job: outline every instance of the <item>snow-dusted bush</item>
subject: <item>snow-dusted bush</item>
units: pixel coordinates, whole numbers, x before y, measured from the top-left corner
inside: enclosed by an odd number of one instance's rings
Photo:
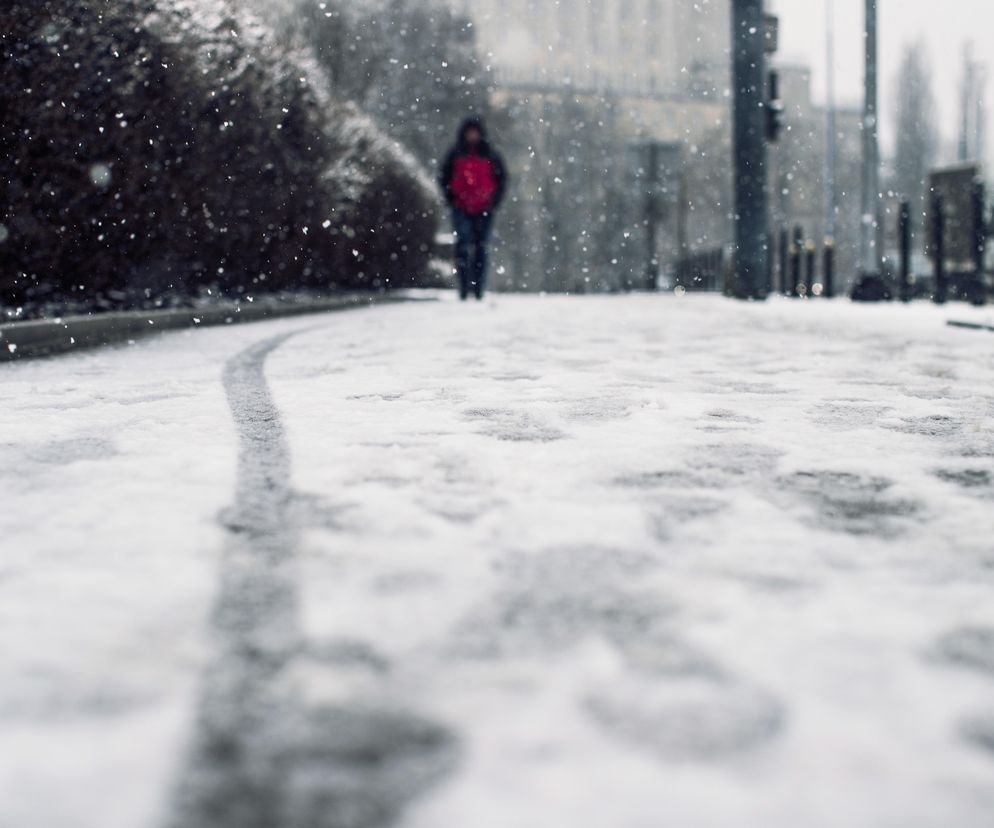
[[[0,209],[0,301],[8,303],[78,294],[190,292],[207,283],[231,293],[337,285],[400,285],[415,279],[425,268],[436,223],[437,201],[431,186],[406,153],[381,135],[354,107],[333,101],[305,61],[274,42],[226,0],[15,0],[4,13],[0,62],[0,173],[8,195]]]
[[[290,0],[292,13],[283,7],[283,25],[301,41],[309,44],[336,95],[355,101],[378,125],[408,148],[421,163],[434,170],[450,145],[459,123],[471,115],[491,115],[490,90],[493,81],[489,68],[481,61],[473,25],[469,17],[454,10],[446,0]],[[270,6],[273,0],[250,0]]]
[[[427,267],[439,221],[440,200],[434,182],[408,151],[382,133],[353,104],[339,107],[332,135],[335,141],[334,161],[322,175],[332,193],[333,232],[343,235],[360,283],[386,284],[393,287],[417,284]]]

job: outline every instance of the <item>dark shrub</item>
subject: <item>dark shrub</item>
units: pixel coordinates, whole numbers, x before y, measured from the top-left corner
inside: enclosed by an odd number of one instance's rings
[[[0,209],[0,303],[62,300],[84,293],[139,298],[170,292],[188,294],[207,284],[227,293],[349,285],[391,286],[416,282],[424,268],[436,221],[436,196],[415,165],[352,108],[332,100],[306,65],[279,50],[260,28],[242,20],[226,0],[17,0],[5,10],[0,59],[0,171],[7,195]]]

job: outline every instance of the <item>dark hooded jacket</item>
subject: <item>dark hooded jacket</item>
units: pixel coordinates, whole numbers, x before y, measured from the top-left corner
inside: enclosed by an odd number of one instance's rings
[[[452,207],[459,209],[459,183],[458,176],[463,162],[469,159],[482,159],[489,163],[489,174],[492,178],[492,188],[484,212],[491,212],[499,207],[505,195],[508,177],[503,159],[493,148],[487,139],[485,125],[481,118],[466,119],[460,128],[457,141],[447,155],[441,169],[439,183],[447,202]],[[483,139],[473,147],[469,146],[465,139],[466,132],[472,128],[478,129]]]

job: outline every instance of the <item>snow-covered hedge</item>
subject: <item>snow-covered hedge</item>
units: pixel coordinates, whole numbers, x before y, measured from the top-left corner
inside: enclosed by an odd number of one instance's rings
[[[0,42],[0,174],[7,196],[0,205],[0,303],[68,299],[73,294],[118,296],[194,292],[206,284],[234,293],[340,285],[398,286],[412,283],[425,271],[437,222],[438,202],[431,183],[406,152],[382,135],[354,106],[333,100],[306,59],[277,44],[257,25],[245,20],[231,0],[16,0],[5,9]]]
[[[451,0],[292,0],[281,8],[271,0],[248,0],[265,16],[274,12],[261,9],[280,10],[281,19],[275,24],[311,47],[314,57],[337,95],[356,101],[391,136],[401,141],[424,165],[436,170],[452,141],[458,125],[467,117],[491,115],[490,91],[493,79],[490,69],[482,58],[470,16],[454,9]]]

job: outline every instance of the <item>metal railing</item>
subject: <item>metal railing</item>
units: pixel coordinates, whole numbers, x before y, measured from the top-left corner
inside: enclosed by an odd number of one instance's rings
[[[677,261],[675,278],[676,286],[686,291],[703,292],[719,292],[724,290],[726,270],[728,259],[724,248],[719,247],[693,253]]]

